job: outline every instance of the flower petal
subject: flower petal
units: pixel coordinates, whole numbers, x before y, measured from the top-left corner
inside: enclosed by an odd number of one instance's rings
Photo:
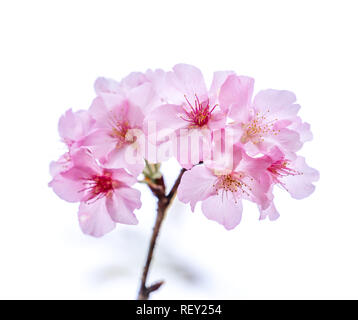
[[[260,214],[260,218],[258,219],[262,220],[266,219],[267,216],[271,222],[279,218],[280,215],[275,206],[273,202],[273,200],[267,209],[262,209],[259,205]]]
[[[284,177],[281,180],[284,184],[285,187],[292,197],[296,199],[302,199],[312,194],[316,187],[311,183],[319,180],[319,173],[316,169],[309,167],[306,163],[304,157],[298,156],[296,160],[292,162],[291,166],[296,170],[302,174],[298,175],[292,175]]]
[[[86,234],[96,237],[100,237],[107,233],[111,231],[115,228],[115,224],[109,215],[106,208],[105,202],[105,198],[102,198],[92,203],[85,203],[83,202],[80,204],[78,216],[81,229]]]
[[[219,101],[221,109],[228,113],[231,118],[240,122],[246,122],[249,117],[249,109],[251,102],[252,95],[254,86],[254,79],[248,77],[242,76],[230,75],[222,86],[220,92],[219,97]]]
[[[178,129],[183,128],[188,124],[180,117],[184,112],[183,108],[179,105],[165,104],[167,105],[162,105],[154,109],[147,117],[145,121],[149,129],[155,127],[157,134],[157,139],[160,140],[164,137],[170,135]],[[149,134],[153,135],[153,131]]]
[[[62,139],[70,146],[75,142],[77,142],[87,134],[88,134],[95,121],[92,118],[87,111],[83,111],[83,110],[75,112],[75,113],[70,109],[60,118],[58,126],[59,133]]]
[[[100,77],[96,79],[94,86],[96,94],[99,95],[102,93],[118,93],[121,91],[120,86],[120,84],[116,81],[112,79],[108,78]]]
[[[254,99],[253,103],[255,110],[273,118],[283,119],[287,119],[296,115],[300,107],[300,106],[294,103],[296,100],[296,96],[291,91],[269,89],[258,92]],[[269,114],[267,114],[267,110],[269,110]]]
[[[221,87],[228,77],[229,76],[236,73],[233,71],[216,71],[218,72],[214,72],[212,83],[209,92],[209,99],[212,104],[214,103],[215,104],[218,98],[221,88]]]
[[[139,209],[141,206],[140,197],[140,193],[138,190],[130,188],[120,188],[114,190],[112,197],[107,197],[106,202],[106,206],[109,213],[112,219],[117,222],[131,225],[138,224],[138,221],[136,217],[133,212],[135,209]]]
[[[185,94],[190,97],[198,96],[200,101],[206,100],[208,98],[207,94],[208,94],[204,78],[200,70],[192,65],[184,64],[178,64],[173,67],[173,73],[169,73],[168,76],[169,81],[177,90],[181,91],[183,95]]]
[[[208,219],[213,220],[224,226],[228,231],[234,228],[240,223],[242,215],[242,204],[241,200],[235,201],[231,193],[226,193],[227,196],[215,195],[210,197],[202,202],[202,209],[203,213]]]
[[[69,202],[80,202],[83,197],[83,191],[80,191],[84,188],[83,187],[82,181],[68,179],[64,177],[61,174],[57,176],[49,183],[49,185],[57,195],[58,196],[62,199]]]
[[[211,171],[204,166],[195,166],[190,170],[186,171],[183,175],[178,189],[178,199],[185,203],[190,203],[192,211],[194,211],[195,206],[198,201],[201,201],[206,199],[215,193],[213,186],[217,178],[213,175]]]

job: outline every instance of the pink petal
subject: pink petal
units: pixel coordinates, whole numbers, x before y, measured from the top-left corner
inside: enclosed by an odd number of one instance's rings
[[[118,93],[121,91],[120,86],[120,84],[116,81],[108,78],[100,77],[96,79],[94,86],[96,94],[99,95],[102,93]]]
[[[290,167],[292,166],[293,168],[301,173],[301,175],[293,175],[284,177],[280,180],[283,182],[285,187],[292,197],[296,199],[302,199],[312,194],[315,189],[313,182],[319,181],[319,172],[315,169],[312,168],[307,165],[304,158],[299,155],[296,160],[291,163]]]
[[[235,171],[242,171],[246,173],[252,177],[261,185],[260,188],[264,189],[264,194],[267,190],[267,185],[270,179],[266,172],[267,168],[269,168],[273,161],[268,157],[256,157],[254,158],[249,156],[244,152],[241,154],[243,155],[242,160],[235,169]]]
[[[217,141],[212,147],[212,159],[208,159],[204,161],[205,165],[213,170],[227,171],[230,172],[235,170],[238,166],[241,161],[242,157],[242,148],[237,144],[233,146],[231,150],[225,150],[225,140],[224,142],[225,135],[223,135],[221,141]]]
[[[140,72],[133,72],[129,74],[121,81],[121,83],[120,84],[122,88],[128,89],[132,89],[142,85],[143,84],[148,81],[146,75]]]
[[[211,171],[204,166],[195,166],[190,170],[185,172],[181,180],[180,184],[178,188],[178,199],[185,203],[190,203],[193,212],[197,202],[206,199],[215,193],[213,186],[217,178],[213,175]]]
[[[182,119],[181,116],[184,112],[183,107],[177,105],[165,104],[167,105],[162,105],[154,109],[147,117],[145,121],[149,127],[153,127],[151,126],[155,124],[158,140],[160,140],[164,137],[171,134],[180,128],[184,128],[188,123]]]
[[[263,210],[259,207],[260,213],[260,218],[258,219],[262,220],[266,219],[267,216],[271,222],[279,218],[280,215],[275,206],[273,202],[271,202],[271,203],[267,209]]]
[[[296,119],[288,128],[296,132],[300,135],[300,141],[303,143],[309,141],[313,139],[313,137],[312,133],[310,129],[310,124],[306,123],[307,122],[303,123],[302,121],[298,116]]]
[[[241,180],[248,186],[243,189],[247,192],[241,194],[242,198],[253,202],[259,205],[263,209],[267,209],[270,204],[270,199],[268,196],[268,192],[271,186],[271,180],[269,175],[264,172],[256,173],[256,179],[248,175]]]
[[[94,123],[94,120],[92,119],[87,111],[82,111],[74,112],[70,109],[61,117],[59,121],[58,128],[60,135],[65,142],[69,144],[76,142],[86,135],[90,130]]]
[[[86,234],[96,237],[100,237],[107,233],[111,231],[115,228],[115,224],[109,215],[106,208],[106,202],[105,198],[101,198],[94,202],[89,204],[83,202],[80,204],[78,216],[81,229]]]
[[[110,127],[108,123],[108,110],[105,104],[103,99],[100,97],[96,97],[92,102],[92,103],[89,110],[90,115],[96,120],[96,127],[104,128],[108,128]]]
[[[235,71],[216,71],[218,72],[214,72],[212,83],[209,92],[209,96],[211,103],[214,103],[215,104],[218,98],[221,87],[228,77],[229,76],[236,73],[233,72]]]
[[[224,128],[226,123],[226,114],[220,111],[214,111],[211,115],[210,119],[208,123],[208,128],[212,130]]]
[[[168,84],[166,80],[167,72],[163,71],[164,70],[158,69],[154,70],[148,69],[145,74],[146,77],[153,87],[156,92],[159,96],[159,99],[162,99],[162,104],[164,100],[166,104],[170,101],[164,99],[171,93],[169,92],[168,91]]]
[[[255,144],[249,142],[245,146],[245,148],[250,154],[255,155],[260,152],[264,154],[268,153],[271,148],[277,146],[289,157],[293,157],[295,152],[301,148],[303,144],[300,140],[300,137],[298,133],[292,130],[286,128],[282,128],[277,134],[271,134],[263,138],[263,142]]]
[[[155,92],[151,83],[147,82],[145,83],[132,89],[131,90],[128,94],[128,98],[132,103],[133,104],[139,107],[140,107],[143,112],[146,112],[146,108],[148,107],[155,97]]]
[[[167,75],[171,84],[184,95],[185,93],[189,97],[193,97],[196,95],[199,97],[200,101],[206,100],[208,98],[207,94],[207,90],[204,78],[200,70],[193,66],[185,64],[178,64],[173,67],[174,72]]]
[[[84,183],[86,180],[91,178],[97,174],[101,174],[102,170],[95,161],[93,157],[86,148],[82,148],[77,151],[73,153],[71,158],[72,162],[71,167],[67,170],[59,174],[50,182],[49,186],[53,188],[54,192],[61,198],[67,201],[72,202],[77,202],[83,199],[86,187]]]
[[[126,171],[125,169],[105,169],[105,172],[110,172],[111,174],[112,179],[120,181],[122,183],[123,183],[128,186],[131,186],[137,182],[137,179]]]
[[[116,148],[117,143],[116,139],[110,136],[110,131],[107,129],[97,129],[81,141],[81,145],[88,147],[92,150],[91,151],[95,157],[101,160],[103,159],[107,159],[108,154],[114,149]]]
[[[142,128],[143,124],[144,116],[143,112],[138,106],[134,105],[128,101],[124,101],[121,105],[116,107],[117,108],[112,109],[110,116],[112,115],[116,120],[120,120],[124,122],[128,122],[129,126],[132,128]]]
[[[130,188],[119,188],[114,191],[112,197],[107,197],[106,202],[106,206],[109,213],[112,219],[117,222],[125,224],[133,225],[138,223],[137,219],[133,212],[135,209],[139,209],[141,206],[140,197],[140,193],[138,190]]]
[[[82,189],[84,188],[82,181],[76,180],[67,179],[61,175],[59,175],[53,179],[49,184],[49,185],[58,196],[62,199],[69,202],[78,202],[82,200],[84,191],[83,193]]]
[[[300,141],[300,137],[298,133],[289,129],[281,129],[279,133],[276,136],[272,137],[277,143],[280,146],[285,150],[288,150],[294,152],[298,151],[302,146],[302,142]]]
[[[108,112],[117,107],[123,105],[127,99],[124,95],[116,93],[110,93],[104,92],[94,99],[89,110],[91,116],[96,119],[96,123],[103,127],[108,123]]]
[[[72,167],[72,162],[71,157],[69,152],[68,152],[64,154],[56,161],[52,161],[50,164],[50,173],[53,178],[62,172],[66,171]]]
[[[97,163],[92,153],[86,148],[80,148],[79,150],[73,153],[71,159],[74,167],[75,167],[86,172],[83,177],[83,178],[97,174],[101,173],[103,171],[102,170]]]
[[[187,169],[191,169],[195,165],[204,160],[204,157],[210,156],[211,148],[211,131],[207,128],[203,128],[199,129],[185,129],[177,131],[176,151],[174,155],[183,168]]]
[[[132,147],[132,145],[127,145],[120,148],[114,148],[110,153],[107,158],[104,165],[108,168],[125,168],[134,176],[138,176],[143,170],[145,166],[144,160],[140,149],[139,151]],[[137,156],[136,152],[140,152]],[[129,155],[126,154],[129,153]]]
[[[284,153],[279,147],[275,146],[267,153],[265,158],[270,157],[268,158],[272,158],[271,159],[271,162],[275,162],[285,157],[285,155]],[[268,159],[269,162],[270,160],[270,159]]]
[[[293,103],[296,101],[296,97],[293,93],[289,91],[281,90],[268,89],[258,92],[254,99],[253,103],[255,110],[270,117],[274,118],[283,119],[293,117],[296,115],[300,107],[300,106]],[[270,112],[267,115],[267,110]]]
[[[202,202],[202,209],[203,213],[208,219],[213,220],[224,226],[228,231],[234,228],[240,223],[242,215],[242,204],[241,200],[235,201],[231,193],[228,193],[222,197],[221,195],[215,195],[210,197]]]
[[[229,113],[229,117],[241,122],[246,122],[249,117],[249,109],[251,102],[252,95],[254,86],[254,79],[249,77],[232,75],[227,78],[227,79],[222,86],[220,92],[219,97],[219,101],[221,109]]]

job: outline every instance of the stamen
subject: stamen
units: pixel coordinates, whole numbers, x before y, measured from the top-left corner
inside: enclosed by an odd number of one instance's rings
[[[226,174],[218,176],[218,178],[216,182],[213,186],[215,189],[217,196],[221,192],[221,196],[223,201],[224,195],[225,192],[227,198],[228,198],[228,194],[230,191],[233,196],[235,202],[236,204],[239,197],[240,197],[239,193],[244,194],[242,195],[250,196],[250,192],[252,191],[252,188],[241,179],[245,176],[243,174],[239,173],[233,173],[229,174]]]
[[[299,175],[303,175],[303,173],[294,169],[289,167],[290,163],[290,161],[286,159],[282,158],[272,164],[267,170],[270,172],[273,179],[275,183],[280,184],[283,188],[287,190],[285,183],[281,181],[282,177]]]
[[[279,119],[275,119],[268,121],[267,116],[270,111],[271,110],[267,110],[266,113],[261,115],[259,112],[256,113],[251,121],[247,123],[242,125],[244,132],[243,136],[241,138],[241,143],[246,143],[250,140],[255,144],[257,144],[264,141],[265,136],[272,135],[277,135],[281,131],[274,129],[275,122]]]
[[[188,110],[184,108],[184,114],[179,116],[182,119],[190,123],[190,127],[202,127],[206,125],[209,121],[212,113],[217,106],[218,105],[214,105],[212,108],[208,103],[201,103],[197,95],[195,93],[195,106],[192,105],[188,99],[186,95],[184,95],[186,102],[190,109]]]
[[[112,194],[114,189],[118,188],[120,186],[120,182],[116,180],[112,179],[111,175],[109,173],[105,173],[102,175],[96,175],[91,178],[87,179],[83,179],[83,184],[84,188],[78,192],[82,192],[86,191],[88,194],[88,201],[91,200],[94,202],[104,197],[108,197]]]
[[[109,125],[113,128],[110,134],[111,137],[117,139],[117,148],[122,148],[125,144],[129,144],[134,142],[134,137],[131,136],[127,134],[128,132],[131,128],[128,122],[129,121],[124,121],[117,116],[115,115],[111,112],[109,118],[108,116],[108,121]]]

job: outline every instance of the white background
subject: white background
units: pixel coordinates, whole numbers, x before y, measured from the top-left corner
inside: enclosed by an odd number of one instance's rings
[[[311,124],[314,137],[300,152],[321,174],[315,194],[298,202],[282,191],[275,194],[281,217],[277,222],[259,222],[256,207],[245,202],[243,221],[235,230],[229,232],[219,225],[204,218],[199,210],[192,214],[188,207],[177,203],[172,207],[160,238],[150,280],[165,279],[167,284],[152,298],[226,298],[231,299],[358,298],[358,252],[357,167],[358,109],[357,92],[358,56],[357,35],[358,25],[356,1],[102,1],[73,1],[0,1],[0,166],[0,298],[134,298],[154,217],[155,201],[147,190],[143,192],[143,208],[137,213],[140,223],[138,227],[118,226],[114,232],[100,239],[91,238],[82,234],[77,223],[77,205],[63,202],[46,186],[50,179],[47,165],[64,151],[57,132],[57,120],[68,107],[76,110],[88,107],[94,97],[93,83],[97,76],[111,77],[119,80],[131,71],[144,71],[148,68],[170,69],[174,64],[182,62],[200,67],[210,82],[212,71],[231,69],[256,78],[256,90],[270,88],[293,90],[302,106],[300,116]],[[175,177],[174,162],[165,166],[169,184]]]

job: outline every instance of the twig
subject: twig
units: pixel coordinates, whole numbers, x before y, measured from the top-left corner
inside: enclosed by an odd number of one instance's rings
[[[182,169],[179,174],[172,188],[167,197],[170,203],[172,200],[175,196],[179,185],[182,177],[186,169]]]
[[[149,271],[153,255],[154,250],[161,226],[164,219],[166,213],[175,196],[183,174],[187,170],[182,169],[168,195],[165,195],[165,184],[163,178],[157,179],[155,180],[155,184],[148,184],[151,190],[158,200],[156,221],[154,225],[149,247],[145,264],[143,269],[140,286],[138,297],[138,300],[148,300],[151,293],[159,289],[163,285],[164,281],[159,281],[153,284],[148,287],[146,284]]]

